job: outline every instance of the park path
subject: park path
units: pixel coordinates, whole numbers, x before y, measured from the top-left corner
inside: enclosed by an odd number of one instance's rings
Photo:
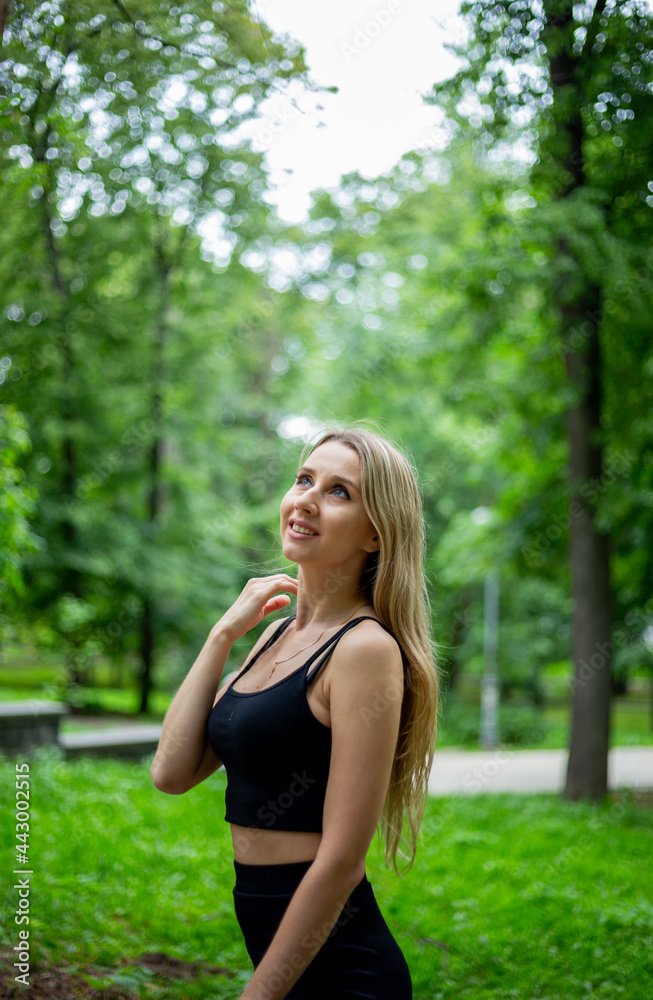
[[[486,751],[436,750],[429,782],[429,791],[433,795],[515,792],[560,792],[564,785],[568,754],[567,750],[527,750],[499,749]],[[608,767],[608,785],[610,789],[625,788],[653,789],[653,746],[647,747],[616,747],[609,750]]]
[[[568,751],[557,749],[527,750],[511,748],[481,751],[447,748],[436,750],[429,782],[429,793],[436,795],[514,792],[561,792],[564,785]],[[608,785],[610,789],[629,788],[653,790],[653,746],[616,747],[609,750],[608,769]],[[85,717],[91,731],[77,737],[86,743],[97,744],[122,742],[136,735],[143,739],[143,753],[154,752],[158,743],[162,726],[158,724],[141,724],[138,720],[119,726],[113,725],[104,718]],[[76,736],[71,734],[67,739],[64,735],[62,742],[71,745],[75,744]]]
[[[521,750],[513,748],[490,750],[464,750],[453,747],[436,751],[429,779],[429,791],[431,795],[472,795],[479,792],[561,792],[564,786],[567,766],[567,750]],[[653,790],[653,746],[636,747],[613,747],[608,754],[608,788],[633,788]],[[78,739],[88,744],[116,744],[137,736],[143,740],[143,753],[156,750],[161,732],[161,725],[145,725],[137,720],[116,727],[103,718],[84,717],[91,732],[63,737],[62,743],[74,746]]]

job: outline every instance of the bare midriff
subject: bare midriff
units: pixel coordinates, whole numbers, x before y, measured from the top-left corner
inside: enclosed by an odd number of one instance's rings
[[[253,828],[230,824],[235,860],[244,864],[283,864],[304,861],[311,861],[315,859],[322,839],[322,832],[285,831]]]

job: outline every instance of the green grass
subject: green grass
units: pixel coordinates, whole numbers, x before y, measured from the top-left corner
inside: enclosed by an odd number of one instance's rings
[[[611,746],[653,746],[653,728],[651,724],[651,704],[641,699],[615,699],[612,706],[611,719]],[[569,738],[569,710],[567,706],[552,705],[545,708],[544,715],[549,731],[543,740],[537,745],[541,748],[567,748]]]
[[[554,795],[492,795],[430,799],[423,827],[424,840],[412,870],[402,879],[384,868],[375,840],[368,855],[367,872],[382,910],[410,965],[415,1000],[470,998],[474,1000],[574,1000],[582,998],[649,1000],[653,993],[653,811],[634,793],[610,797],[603,806],[567,802]],[[237,998],[252,972],[232,905],[233,857],[228,825],[224,820],[225,772],[218,772],[183,796],[166,796],[154,788],[149,775],[149,757],[138,764],[107,759],[65,761],[59,748],[39,748],[30,759],[32,798],[30,824],[30,867],[34,868],[31,921],[32,960],[59,966],[69,963],[101,985],[117,982],[137,996],[154,1000],[226,1000]],[[144,952],[162,952],[188,962],[205,962],[234,970],[233,977],[196,973],[187,980],[162,981],[138,964]],[[4,945],[14,945],[14,890],[5,876],[1,925]],[[13,762],[0,757],[3,814],[9,820],[13,812]],[[6,873],[13,869],[13,821],[5,821],[2,833]]]
[[[653,746],[653,729],[651,725],[651,704],[642,698],[613,699],[611,714],[610,746]],[[542,712],[543,732],[539,739],[528,738],[528,729],[519,744],[520,749],[566,749],[569,745],[570,710],[569,704],[553,704],[545,706]],[[455,717],[450,725],[446,709],[438,731],[438,747],[459,747],[463,749],[478,749],[478,736],[475,741],[471,739],[472,732],[478,733],[480,716],[480,706],[474,703],[466,703],[462,709],[457,705]],[[512,742],[504,736],[501,741],[506,744]],[[527,713],[534,713],[533,708],[525,708]]]

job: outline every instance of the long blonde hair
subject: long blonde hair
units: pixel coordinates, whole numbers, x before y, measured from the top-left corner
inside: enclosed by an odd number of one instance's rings
[[[323,443],[334,441],[349,446],[357,452],[360,462],[362,502],[381,543],[379,550],[370,554],[362,574],[361,583],[380,620],[393,632],[404,654],[405,679],[399,732],[389,787],[377,833],[385,838],[385,863],[388,868],[390,856],[397,875],[397,854],[408,861],[407,872],[414,862],[428,795],[428,782],[436,743],[440,685],[437,649],[431,633],[431,609],[424,571],[425,531],[422,503],[417,475],[410,461],[391,442],[371,431],[357,426],[355,421],[343,428],[326,430],[310,448],[309,454]],[[409,829],[410,855],[400,851],[404,824]]]

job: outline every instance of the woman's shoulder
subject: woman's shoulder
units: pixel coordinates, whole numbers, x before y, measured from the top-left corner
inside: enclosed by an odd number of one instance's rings
[[[356,620],[356,625],[345,632],[338,644],[341,649],[341,654],[346,654],[347,658],[355,659],[362,655],[368,658],[381,659],[388,662],[388,669],[392,669],[393,661],[396,669],[397,663],[403,670],[403,653],[400,643],[391,629],[376,616],[356,616],[364,620]]]
[[[330,706],[334,706],[336,690],[344,694],[344,699],[339,702],[344,705],[352,698],[363,706],[382,692],[391,692],[394,697],[400,698],[405,690],[407,678],[401,647],[393,635],[387,631],[380,619],[367,619],[358,622],[343,635],[336,646],[330,668],[325,679],[326,687],[325,695]]]
[[[357,633],[359,635],[363,634],[368,637],[374,635],[381,637],[385,635],[392,641],[399,643],[392,628],[382,621],[376,612],[364,610],[359,613],[354,620],[356,627],[350,630],[352,634]]]

